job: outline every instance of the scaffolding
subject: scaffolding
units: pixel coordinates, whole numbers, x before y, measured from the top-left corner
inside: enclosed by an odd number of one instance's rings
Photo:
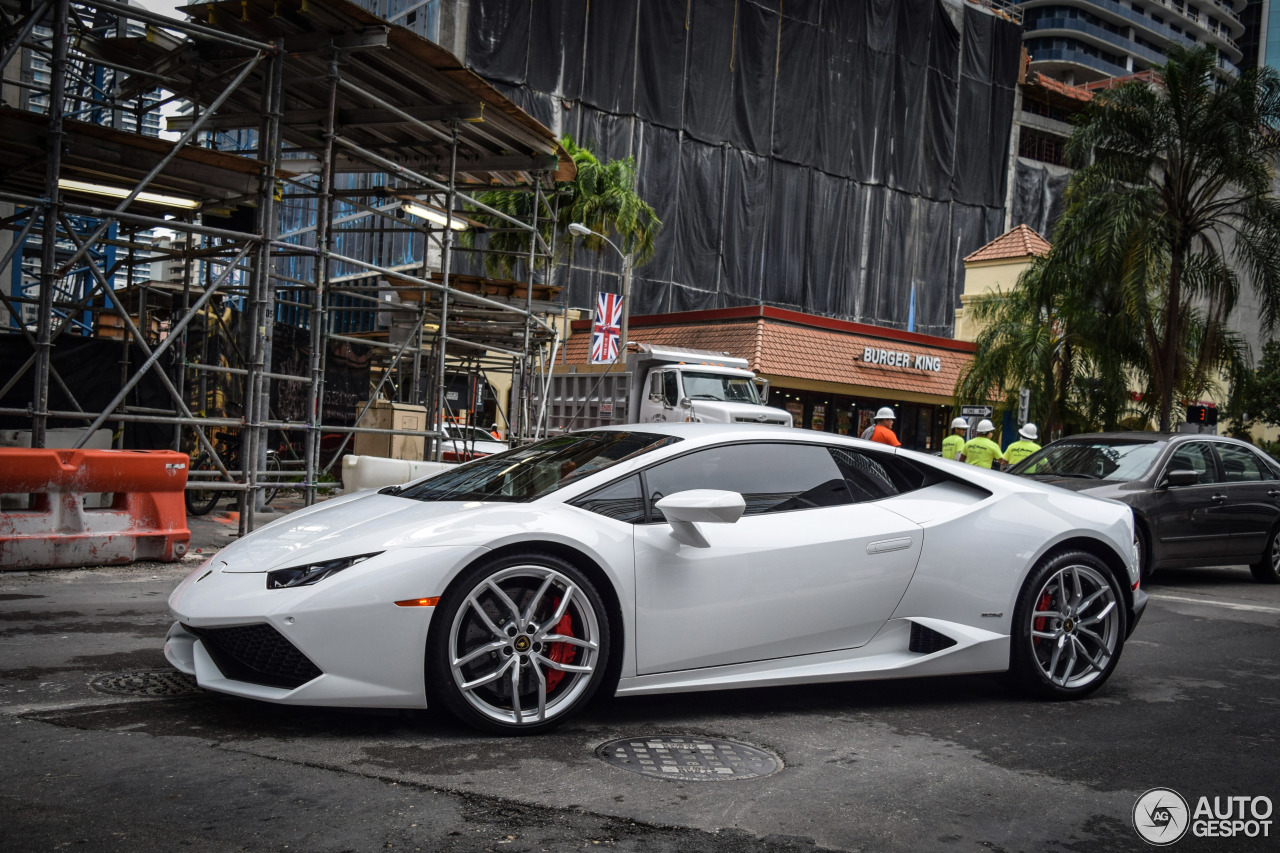
[[[0,401],[23,381],[33,389],[27,407],[0,405],[0,417],[29,417],[33,446],[43,446],[52,424],[81,427],[80,447],[103,425],[159,424],[169,445],[210,459],[219,490],[240,491],[240,533],[250,530],[265,491],[300,488],[309,505],[352,435],[407,433],[368,426],[366,415],[380,396],[427,406],[428,457],[441,458],[443,428],[450,419],[449,376],[511,373],[507,435],[517,441],[538,435],[544,377],[559,344],[549,241],[543,236],[557,181],[572,179],[574,164],[549,132],[440,47],[342,0],[239,0],[188,7],[185,23],[120,2],[0,2],[0,45],[5,91],[39,96],[44,110],[0,105],[0,139],[9,160],[0,167],[0,263],[0,298],[12,319],[0,334],[25,339],[31,355],[0,389]],[[121,332],[121,380],[109,404],[85,407],[53,364],[54,345],[66,335],[83,335],[106,319]],[[520,281],[495,281],[458,272],[471,249],[456,245],[457,229],[475,226],[471,212],[529,236]],[[325,419],[327,354],[340,348],[363,354],[371,366],[365,395],[352,403],[354,418]],[[164,111],[174,142],[78,119],[128,108],[137,128],[150,111]],[[496,187],[536,193],[532,221],[519,221],[475,198]],[[47,81],[11,73],[23,51],[45,58]],[[131,405],[130,395],[142,381],[163,387],[165,405]],[[298,450],[292,468],[280,474],[267,464],[277,442]],[[219,429],[239,435],[234,455],[213,438]],[[141,273],[158,265],[171,272],[162,282]],[[338,449],[322,452],[324,436],[341,436]],[[157,334],[152,315],[164,313],[168,328]],[[65,407],[50,408],[51,382]],[[188,488],[210,487],[195,472]]]

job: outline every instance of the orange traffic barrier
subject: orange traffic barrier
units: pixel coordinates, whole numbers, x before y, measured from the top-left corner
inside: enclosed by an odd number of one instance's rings
[[[0,448],[0,493],[23,493],[30,496],[28,509],[0,510],[0,570],[119,564],[140,560],[175,561],[185,553],[190,539],[183,497],[189,457],[175,451],[137,451]],[[85,494],[111,493],[111,506],[99,509],[85,507]]]

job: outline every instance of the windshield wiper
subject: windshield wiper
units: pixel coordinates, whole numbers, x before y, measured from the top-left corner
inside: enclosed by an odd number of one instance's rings
[[[1048,472],[1037,472],[1039,475],[1072,478],[1088,479],[1097,480],[1102,478],[1096,475],[1085,473],[1058,471],[1052,471]]]

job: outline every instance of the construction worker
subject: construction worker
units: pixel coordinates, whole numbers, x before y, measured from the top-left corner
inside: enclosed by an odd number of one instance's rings
[[[957,417],[951,423],[952,434],[943,439],[941,454],[943,458],[954,460],[958,458],[966,442],[964,434],[968,429],[968,421],[961,417]]]
[[[1020,429],[1018,433],[1022,440],[1010,444],[1004,451],[1004,459],[1010,465],[1014,465],[1041,449],[1041,445],[1037,443],[1038,435],[1038,429],[1034,423],[1028,422]]]
[[[883,443],[895,447],[900,447],[901,445],[892,428],[895,420],[895,413],[890,407],[881,407],[876,413],[873,427],[869,428],[870,436],[865,430],[862,436],[874,442]]]
[[[994,461],[1003,459],[1001,449],[992,438],[995,428],[993,423],[988,418],[980,420],[975,430],[977,435],[966,443],[962,449],[958,460],[991,470]]]

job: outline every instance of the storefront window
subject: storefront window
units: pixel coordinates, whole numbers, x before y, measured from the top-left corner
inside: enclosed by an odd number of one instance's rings
[[[810,428],[817,431],[826,431],[826,416],[827,406],[824,404],[815,404],[812,409],[810,424]]]

